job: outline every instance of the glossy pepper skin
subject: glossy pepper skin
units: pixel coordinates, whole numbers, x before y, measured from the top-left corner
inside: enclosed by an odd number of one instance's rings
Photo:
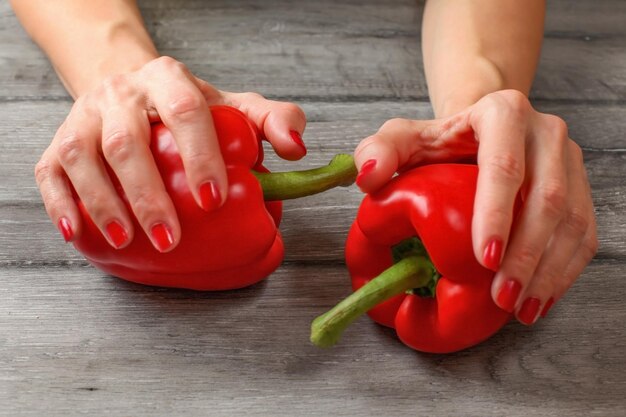
[[[483,268],[476,260],[472,249],[471,224],[478,169],[475,165],[442,164],[419,167],[395,177],[382,190],[365,197],[358,212],[358,216],[349,233],[346,246],[346,261],[355,291],[393,264],[392,247],[405,239],[417,236],[422,242],[434,266],[441,276],[437,283],[434,298],[408,293],[397,295],[379,304],[368,312],[371,318],[381,324],[395,329],[401,341],[415,350],[436,353],[446,353],[461,350],[484,341],[506,324],[511,315],[495,305],[490,294],[494,272]]]
[[[211,111],[222,154],[226,165],[229,184],[228,198],[222,207],[212,212],[206,212],[200,208],[192,196],[175,142],[169,130],[161,123],[152,125],[151,150],[167,190],[175,206],[181,225],[181,240],[175,249],[166,253],[157,252],[133,215],[134,237],[128,246],[119,250],[111,247],[89,216],[82,203],[76,198],[84,223],[83,232],[73,244],[90,263],[110,274],[134,282],[156,286],[185,288],[197,290],[224,290],[244,287],[264,279],[278,267],[283,258],[283,243],[278,227],[282,211],[282,202],[265,202],[260,184],[251,171],[268,172],[262,165],[263,155],[259,137],[255,128],[243,113],[228,106],[213,106]],[[119,183],[109,169],[111,177],[130,214],[132,210]]]

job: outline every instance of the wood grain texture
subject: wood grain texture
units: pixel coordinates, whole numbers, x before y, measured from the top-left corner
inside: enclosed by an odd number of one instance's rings
[[[412,0],[386,1],[384,6],[376,2],[297,1],[247,2],[183,0],[141,2],[147,25],[160,51],[184,61],[196,75],[227,91],[256,91],[271,97],[335,100],[427,99],[427,89],[424,81],[419,40],[421,8]],[[603,7],[573,6],[564,1],[551,6],[548,23],[540,70],[532,93],[534,97],[569,100],[624,100],[626,96],[626,36],[623,29],[623,6],[619,0],[600,2]],[[0,7],[0,35],[6,42],[0,54],[0,100],[22,100],[31,97],[68,98],[50,65],[19,27],[6,1]],[[576,28],[572,16],[585,16]],[[596,32],[602,21],[604,25],[602,32]],[[570,11],[561,17],[561,10]]]
[[[190,416],[466,415],[471,416],[626,416],[626,310],[624,306],[626,258],[626,99],[626,2],[619,0],[550,0],[542,60],[533,92],[537,109],[562,116],[568,123],[571,135],[583,148],[595,202],[601,247],[597,257],[545,320],[530,328],[512,322],[488,342],[453,355],[421,355],[400,344],[393,333],[364,318],[354,324],[337,347],[321,351],[308,343],[309,321],[349,293],[349,279],[343,263],[343,241],[362,196],[354,186],[286,204],[282,231],[287,246],[286,261],[268,280],[240,291],[205,293],[151,288],[128,283],[100,273],[64,242],[46,216],[33,176],[33,167],[72,105],[48,62],[19,27],[6,1],[0,3],[0,364],[0,416],[73,416],[77,415]],[[140,2],[149,28],[162,51],[180,58],[201,76],[228,90],[256,90],[272,97],[292,99],[304,108],[309,121],[304,137],[310,152],[305,160],[287,164],[297,169],[325,163],[335,152],[349,152],[390,117],[431,118],[418,48],[421,10],[413,0],[361,1],[146,0]],[[285,170],[285,164],[267,151],[269,167]]]
[[[419,355],[397,342],[393,333],[363,318],[347,331],[342,342],[331,350],[319,350],[308,344],[309,321],[350,291],[345,270],[331,266],[284,266],[266,282],[237,292],[205,293],[152,289],[123,282],[82,267],[1,269],[4,297],[0,325],[2,351],[0,393],[3,404],[0,415],[21,415],[128,414],[138,416],[161,415],[305,415],[501,415],[586,416],[595,412],[605,416],[618,416],[623,409],[623,393],[626,387],[620,363],[624,346],[622,325],[626,318],[621,295],[614,290],[624,286],[618,272],[624,263],[606,262],[592,264],[584,282],[579,282],[545,320],[531,330],[513,322],[486,343],[454,355]],[[592,285],[603,298],[590,300],[588,287]]]

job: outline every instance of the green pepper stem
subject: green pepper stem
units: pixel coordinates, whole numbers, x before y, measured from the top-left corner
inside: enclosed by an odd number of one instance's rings
[[[346,298],[329,311],[313,320],[311,328],[311,342],[319,347],[330,347],[336,343],[345,329],[356,319],[378,304],[396,295],[414,288],[426,286],[432,278],[433,266],[429,260],[421,256],[408,256],[390,267]]]
[[[253,171],[262,186],[265,201],[271,201],[293,199],[315,194],[319,193],[338,186],[348,186],[354,183],[357,174],[357,170],[352,156],[347,154],[337,154],[330,162],[327,166],[301,171],[262,173]]]

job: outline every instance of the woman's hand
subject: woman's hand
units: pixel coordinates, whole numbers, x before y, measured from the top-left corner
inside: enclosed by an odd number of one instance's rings
[[[166,191],[150,151],[150,123],[160,120],[172,131],[181,155],[190,187],[198,205],[208,212],[220,207],[227,197],[227,177],[208,106],[216,103],[237,107],[248,116],[281,157],[292,160],[301,158],[307,153],[301,138],[306,122],[303,111],[297,105],[267,100],[258,94],[222,92],[194,76],[183,64],[169,57],[160,57],[149,62],[137,71],[111,77],[95,89],[79,97],[35,168],[35,175],[48,214],[68,242],[81,234],[81,218],[72,193],[72,186],[93,220],[113,247],[121,248],[127,245],[139,231],[133,230],[130,212],[116,192],[106,168],[107,164],[122,185],[134,214],[157,249],[163,252],[173,249],[180,240],[180,226],[173,204]]]
[[[479,173],[472,226],[474,253],[482,265],[497,272],[493,282],[492,295],[497,305],[516,314],[519,321],[525,324],[533,324],[539,316],[544,316],[555,301],[560,299],[595,255],[598,245],[592,199],[580,147],[569,138],[566,123],[556,116],[540,113],[533,109],[525,95],[514,90],[505,90],[489,94],[470,107],[450,117],[424,121],[397,119],[386,122],[376,134],[362,141],[354,153],[360,172],[357,183],[364,192],[372,192],[386,183],[395,173],[420,164],[450,162],[478,156]],[[522,199],[521,209],[510,234],[516,196],[521,189]]]

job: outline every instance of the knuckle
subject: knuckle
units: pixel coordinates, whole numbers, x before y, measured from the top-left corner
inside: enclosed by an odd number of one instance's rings
[[[178,67],[181,63],[175,59],[169,56],[162,56],[155,59],[146,66],[151,69],[162,70],[171,70]]]
[[[533,269],[537,264],[539,260],[541,255],[539,250],[535,247],[529,244],[524,245],[518,250],[512,254],[512,259],[517,267],[521,270],[526,270]]]
[[[574,162],[575,163],[581,166],[584,165],[584,155],[582,150],[581,147],[572,140],[568,140],[568,147],[567,151],[571,156]]]
[[[547,284],[551,284],[553,286],[561,279],[562,279],[564,271],[559,268],[555,263],[548,262],[541,266],[541,270],[537,272],[539,272],[540,279]]]
[[[206,170],[206,166],[212,166],[222,161],[221,156],[204,148],[197,148],[195,147],[190,149],[185,153],[184,158],[188,163],[194,166],[200,167],[202,170]]]
[[[540,212],[550,217],[559,217],[562,215],[566,201],[565,187],[561,181],[551,181],[540,186],[537,190]]]
[[[133,211],[143,223],[149,222],[148,219],[158,217],[158,213],[162,213],[165,211],[163,207],[162,200],[152,189],[142,189],[132,200]]]
[[[509,89],[491,93],[485,96],[480,102],[487,112],[493,112],[498,117],[505,113],[509,119],[510,118],[521,120],[525,119],[532,110],[532,108],[528,99],[524,94],[517,90]]]
[[[172,119],[188,119],[198,113],[202,109],[207,107],[205,101],[199,94],[185,93],[173,98],[169,107],[167,116]]]
[[[499,92],[500,96],[507,104],[510,110],[514,112],[522,114],[526,114],[531,108],[530,103],[526,95],[519,91],[514,89],[510,89]]]
[[[52,163],[47,159],[42,158],[35,166],[34,173],[36,181],[39,185],[47,179],[51,177],[53,173]]]
[[[246,92],[242,94],[242,99],[245,101],[256,101],[265,100],[265,97],[258,93],[254,92]]]
[[[305,114],[301,107],[293,103],[285,103],[281,106],[283,106],[284,111],[290,114],[292,114],[298,117],[299,118],[303,119],[305,118]]]
[[[107,213],[116,213],[114,202],[114,200],[106,193],[92,191],[90,192],[83,192],[79,197],[84,204],[87,210],[96,223],[101,223],[103,218],[104,219],[108,217]]]
[[[521,184],[523,180],[523,166],[519,159],[513,153],[502,153],[491,156],[486,162],[486,166],[488,170],[493,172],[493,175],[506,180],[517,185]]]
[[[114,160],[120,162],[129,160],[132,153],[132,135],[128,130],[122,129],[109,134],[103,139],[102,146],[102,150],[105,157],[108,161]]]
[[[584,215],[582,210],[578,208],[571,208],[568,212],[565,218],[565,225],[579,235],[584,235],[589,227],[590,223],[589,219]]]
[[[596,255],[599,248],[599,242],[597,237],[594,233],[594,235],[582,241],[582,245],[583,255],[588,262]]]
[[[59,159],[62,165],[67,166],[74,165],[82,156],[86,150],[86,145],[77,132],[70,132],[61,139],[58,150]]]
[[[569,136],[567,123],[561,118],[555,115],[549,114],[542,115],[549,129],[553,134],[555,138],[561,140],[565,143],[565,141]]]
[[[511,210],[501,206],[497,206],[495,207],[491,207],[487,209],[483,212],[483,218],[488,219],[490,225],[506,225],[510,224],[513,214]]]

